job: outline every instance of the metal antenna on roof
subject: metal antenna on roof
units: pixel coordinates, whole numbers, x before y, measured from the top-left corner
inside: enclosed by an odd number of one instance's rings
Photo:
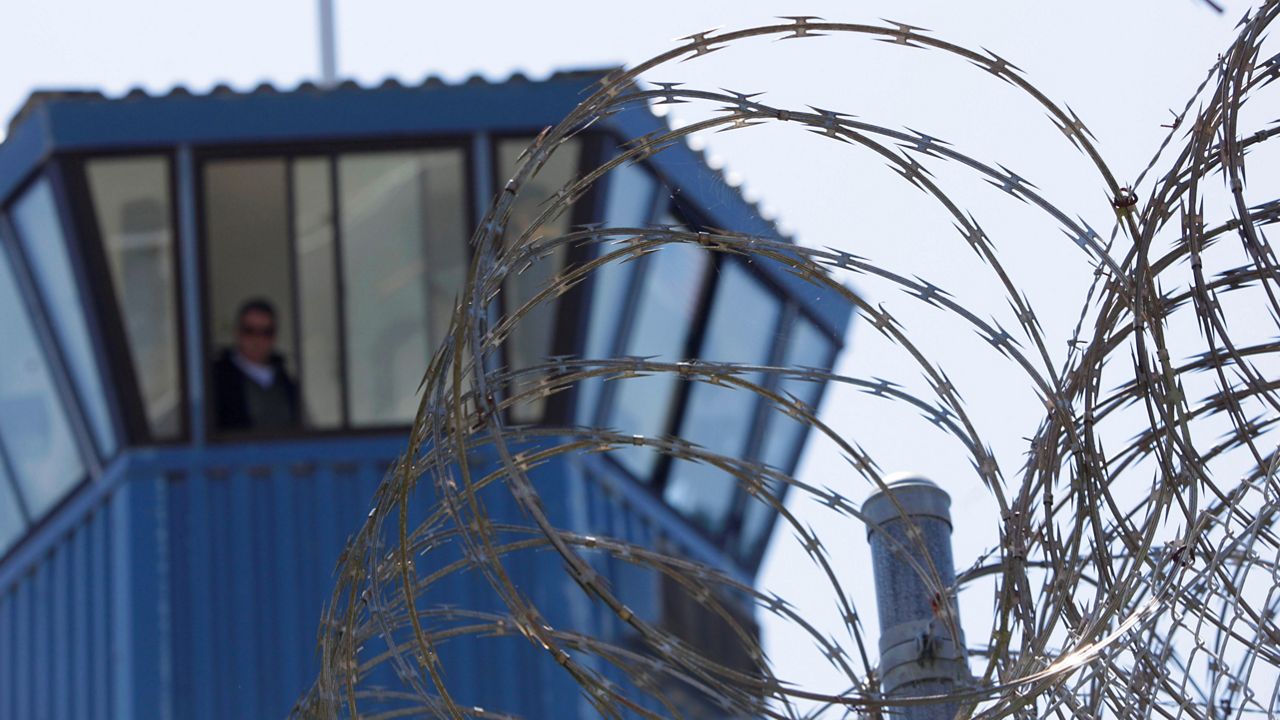
[[[320,54],[321,69],[320,86],[327,88],[331,88],[337,85],[336,54],[336,36],[333,0],[318,0],[318,11]]]

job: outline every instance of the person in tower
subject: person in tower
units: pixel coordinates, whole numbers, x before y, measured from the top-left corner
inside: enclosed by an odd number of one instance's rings
[[[300,404],[296,384],[287,374],[282,356],[275,351],[276,313],[272,304],[264,298],[254,298],[243,302],[237,314],[236,342],[234,347],[224,349],[212,366],[213,403],[215,428],[219,431],[275,431],[295,429],[301,425]]]

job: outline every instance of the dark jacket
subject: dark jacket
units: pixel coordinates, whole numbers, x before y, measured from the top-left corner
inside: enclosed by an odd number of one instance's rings
[[[214,427],[218,431],[253,430],[254,426],[246,397],[247,384],[254,381],[245,375],[233,360],[233,350],[226,348],[212,364]],[[287,373],[281,355],[273,354],[270,359],[270,364],[275,370],[275,382],[285,394],[292,418],[291,427],[299,427],[301,418],[300,404],[296,385]]]

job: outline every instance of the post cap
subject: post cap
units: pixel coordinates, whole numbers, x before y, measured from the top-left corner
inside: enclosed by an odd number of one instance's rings
[[[902,511],[912,517],[930,517],[939,519],[951,526],[949,494],[927,478],[913,472],[898,472],[885,478],[886,490],[878,489],[863,503],[862,512],[868,527],[868,535],[880,524],[903,519]],[[901,505],[902,512],[894,502],[893,498]]]

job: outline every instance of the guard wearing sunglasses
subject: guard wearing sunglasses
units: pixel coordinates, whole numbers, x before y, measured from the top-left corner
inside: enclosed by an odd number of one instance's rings
[[[275,431],[299,428],[301,416],[297,388],[285,369],[282,357],[275,351],[276,313],[270,302],[261,298],[253,298],[242,304],[237,315],[236,347],[225,349],[213,364],[212,371],[215,428],[220,431]]]

